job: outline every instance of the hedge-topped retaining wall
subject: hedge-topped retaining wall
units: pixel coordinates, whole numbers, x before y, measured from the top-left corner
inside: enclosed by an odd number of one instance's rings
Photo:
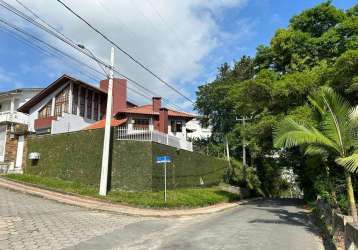
[[[167,180],[168,188],[176,188],[202,186],[210,186],[215,185],[221,182],[227,167],[227,162],[223,160],[184,150],[180,150],[164,145],[152,142],[124,141],[113,140],[111,148],[110,175],[110,187],[113,189],[120,189],[138,191],[162,190],[164,186],[163,180],[164,166],[158,166],[155,162],[156,156],[161,155],[169,155],[173,158],[173,163],[167,165]],[[97,130],[84,131],[73,133],[32,137],[28,138],[28,152],[39,152],[42,158],[37,162],[28,161],[25,173],[74,181],[95,186],[99,186],[101,167],[103,136],[104,132],[101,128]]]
[[[104,134],[102,130],[94,130],[90,131],[65,134],[30,137],[28,137],[28,153],[34,152],[38,152],[41,154],[39,162],[28,161],[24,172],[28,174],[32,174],[49,177],[56,177],[65,180],[70,180],[92,185],[99,185],[99,178],[101,170],[102,149]]]

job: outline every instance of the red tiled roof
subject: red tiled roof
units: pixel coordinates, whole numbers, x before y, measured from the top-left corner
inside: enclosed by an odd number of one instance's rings
[[[106,120],[104,119],[102,120],[95,122],[97,123],[92,124],[89,126],[83,129],[83,130],[87,130],[100,129],[105,127]],[[122,125],[127,122],[127,118],[119,120],[117,119],[112,119],[111,122],[111,127],[114,127]]]
[[[153,107],[150,103],[149,105],[145,105],[131,108],[118,112],[120,113],[135,114],[154,115],[159,115],[159,112],[155,112],[153,111]],[[191,119],[195,117],[194,115],[184,112],[175,111],[175,110],[168,109],[168,116],[171,117],[182,117],[187,119]]]
[[[68,81],[72,81],[80,84],[87,87],[88,88],[97,91],[102,94],[102,95],[107,96],[107,91],[105,91],[97,87],[80,80],[77,79],[71,76],[65,74],[63,75],[41,91],[18,109],[18,111],[25,113],[29,113],[30,109],[35,105],[43,100],[43,99],[54,91],[58,88],[67,83]],[[127,104],[131,106],[136,106],[136,105],[128,101],[127,100]]]

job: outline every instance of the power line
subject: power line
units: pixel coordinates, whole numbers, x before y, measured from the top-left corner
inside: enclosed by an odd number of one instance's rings
[[[119,16],[121,15],[115,15],[116,20],[126,29],[124,30],[131,34],[132,38],[139,39],[139,37],[132,31],[128,25],[121,20]],[[101,0],[96,0],[96,4],[97,2],[99,6],[106,12],[112,12],[113,15],[113,7],[112,9],[107,7],[106,5],[101,2]]]
[[[77,45],[73,43],[71,39],[66,39],[66,38],[62,36],[57,34],[56,30],[54,31],[46,27],[27,15],[9,4],[2,0],[0,0],[0,6],[1,6],[6,9],[18,16],[34,25],[40,29],[48,33],[53,36],[54,36],[63,42],[67,44],[79,52],[85,55],[93,60],[98,63],[101,64],[107,68],[112,68],[108,64],[103,61],[89,52],[82,49]],[[119,75],[125,78],[139,87],[143,89],[149,93],[153,94],[153,96],[156,96],[156,94],[136,81],[129,77],[119,72],[118,68],[113,68],[114,72],[115,72]],[[163,97],[163,101],[167,102],[171,106],[176,107],[180,109],[177,105],[173,104],[170,104],[170,102],[165,100]],[[59,53],[65,53],[56,48],[55,49],[59,51],[61,52]],[[89,65],[85,64],[87,68],[88,67],[89,67],[93,70]],[[81,61],[77,60],[78,62],[83,64]],[[39,39],[34,36],[33,37],[37,39]],[[98,72],[100,71],[94,70]]]
[[[152,0],[147,0],[147,2],[154,11],[161,21],[167,28],[169,31],[176,35],[176,39],[180,40],[182,44],[183,43],[184,45],[184,43],[180,36],[178,35],[177,30],[172,27],[172,25],[169,25],[169,24],[165,19],[160,13],[160,12],[151,1]]]
[[[194,104],[194,102],[189,98],[185,95],[183,94],[173,86],[166,81],[164,80],[150,69],[138,60],[134,58],[134,57],[125,50],[120,47],[119,45],[114,42],[107,36],[97,28],[95,27],[91,24],[85,19],[78,14],[62,1],[60,0],[55,0],[58,2],[62,5],[69,11],[93,30],[98,34],[101,36],[111,44],[127,56],[138,65],[157,79],[168,87],[187,100]]]
[[[26,10],[30,13],[37,19],[57,33],[59,34],[64,38],[73,43],[74,43],[70,38],[61,32],[52,25],[50,24],[27,6],[24,4],[19,0],[14,0]]]
[[[17,26],[12,24],[1,18],[0,17],[0,22],[6,25],[16,31],[38,42],[60,54],[76,62],[81,65],[86,67],[100,74],[101,75],[103,75],[104,74],[94,68],[84,63],[72,56],[62,51],[46,42],[31,34],[23,30]],[[41,49],[42,49],[40,45],[39,47]]]
[[[0,27],[15,39],[20,41],[20,40],[30,47],[34,49],[38,50],[48,56],[54,56],[62,60],[64,56],[69,57],[68,55],[64,55],[64,52],[55,50],[55,52],[51,51],[51,48],[42,47],[27,37],[28,35],[27,33],[22,31],[18,28],[15,29],[12,25],[9,24],[4,20],[0,18],[0,22],[3,24]],[[98,77],[88,72],[87,73],[80,70],[76,67],[75,68],[76,71],[92,80],[98,81]],[[77,62],[78,63],[74,58],[70,58],[73,60]],[[79,66],[83,66],[82,62]],[[9,27],[7,27],[3,25],[7,25]]]
[[[63,60],[63,57],[60,57],[59,54],[54,53],[51,51],[47,50],[43,47],[40,46],[24,36],[22,35],[29,35],[25,32],[23,33],[22,31],[14,29],[15,28],[11,27],[12,25],[8,27],[4,26],[4,24],[6,25],[10,24],[6,22],[2,19],[0,17],[0,21],[2,24],[0,27],[2,31],[6,32],[15,39],[20,41],[21,40],[27,44],[28,46],[40,51],[48,56],[55,56]],[[149,100],[151,100],[151,96],[143,94],[135,89],[134,89],[129,86],[127,86],[128,89],[134,93]],[[93,76],[89,75],[82,71],[77,68],[75,68],[75,70],[91,79],[97,82],[99,78],[94,78]],[[101,74],[105,77],[107,75]],[[10,28],[12,29],[14,30],[10,30]],[[102,72],[97,72],[100,73]]]

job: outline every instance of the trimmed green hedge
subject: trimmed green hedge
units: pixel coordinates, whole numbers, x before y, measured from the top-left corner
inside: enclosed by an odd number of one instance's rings
[[[157,155],[169,155],[173,158],[173,163],[168,165],[167,171],[168,189],[201,186],[212,186],[217,184],[222,181],[227,166],[227,162],[223,160],[183,150],[179,150],[165,145],[149,142],[125,141],[121,141],[113,140],[110,165],[110,185],[112,189],[118,189],[140,191],[147,191],[160,190],[164,188],[164,166],[159,166],[154,162]],[[29,161],[25,170],[26,174],[38,175],[48,177],[55,177],[65,180],[74,181],[98,187],[100,178],[103,138],[104,131],[100,129],[98,130],[84,131],[74,133],[34,137],[28,138],[28,152],[39,152],[42,158],[37,162]]]
[[[90,185],[99,186],[99,179],[101,170],[102,150],[104,135],[103,130],[92,130],[90,131],[86,131],[73,133],[54,135],[31,137],[28,140],[28,152],[38,152],[41,154],[41,158],[37,163],[29,160],[24,172],[28,174],[49,177],[56,177],[61,179],[74,181]]]
[[[224,174],[227,168],[228,164],[226,161],[201,154],[184,150],[180,150],[157,143],[152,143],[152,153],[154,161],[156,156],[161,155],[168,155],[172,157],[173,163],[167,165],[167,182],[168,188],[176,188],[202,186],[211,186],[219,184],[223,180]],[[153,184],[152,188],[155,190],[162,189],[164,185],[164,166],[158,166],[153,161]]]
[[[118,188],[126,190],[134,190],[138,191],[147,190],[151,190],[152,182],[152,147],[151,143],[147,142],[131,141],[114,141],[113,146],[111,173],[112,173],[111,180],[111,184],[112,188]]]

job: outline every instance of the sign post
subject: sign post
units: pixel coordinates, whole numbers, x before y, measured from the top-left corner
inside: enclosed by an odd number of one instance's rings
[[[157,164],[163,164],[164,162],[164,200],[166,204],[167,202],[167,163],[171,163],[171,157],[169,156],[157,156],[156,161]]]
[[[165,162],[164,165],[164,192],[165,190],[164,196],[164,200],[166,204],[167,202],[167,162]]]

